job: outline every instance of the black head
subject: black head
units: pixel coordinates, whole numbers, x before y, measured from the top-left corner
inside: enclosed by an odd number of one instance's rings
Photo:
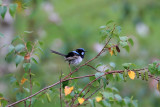
[[[83,48],[79,48],[75,50],[77,51],[75,52],[78,52],[81,57],[84,58],[85,52],[86,52]]]

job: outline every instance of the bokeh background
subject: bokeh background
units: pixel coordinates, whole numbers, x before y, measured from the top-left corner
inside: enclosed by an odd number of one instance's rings
[[[122,64],[126,62],[134,63],[140,68],[147,67],[148,64],[160,59],[160,4],[159,0],[85,0],[30,0],[26,9],[21,9],[19,1],[18,0],[15,2],[19,3],[19,7],[15,18],[13,18],[7,13],[4,20],[0,19],[0,32],[6,36],[0,39],[0,46],[3,46],[5,44],[10,44],[12,39],[17,35],[24,35],[26,40],[30,41],[34,41],[39,40],[43,41],[43,52],[38,60],[39,60],[39,64],[37,66],[36,64],[32,66],[33,72],[36,76],[34,77],[36,81],[40,82],[40,86],[35,86],[33,89],[33,93],[34,93],[44,87],[54,83],[59,80],[60,71],[64,71],[63,72],[65,76],[69,71],[68,65],[66,63],[63,58],[57,55],[50,53],[50,49],[52,49],[63,53],[67,53],[77,48],[83,48],[88,51],[83,62],[95,56],[103,46],[103,44],[99,43],[100,35],[99,31],[99,27],[106,24],[107,21],[112,20],[118,25],[122,27],[121,35],[131,37],[134,41],[134,45],[129,53],[122,49],[120,54],[111,57],[108,53],[91,64],[95,66],[101,61],[105,66],[111,64],[116,66],[115,70],[116,69],[122,69]],[[109,84],[119,89],[120,93],[123,97],[127,96],[129,97],[133,96],[137,100],[140,107],[158,107],[160,104],[160,94],[156,91],[155,86],[156,82],[152,80],[147,81],[137,80],[129,80],[126,82],[121,82]],[[11,62],[5,62],[5,56],[9,50],[7,46],[0,49],[0,92],[4,94],[6,98],[11,98],[14,102],[15,94],[13,91],[14,87],[9,84],[10,79],[8,75],[13,74],[19,74],[23,69],[19,66],[17,69],[15,64]],[[54,100],[50,103],[37,103],[33,106],[43,107],[46,106],[50,107],[54,105],[55,107],[59,107],[59,99],[56,99],[57,95],[53,95]],[[75,76],[78,76],[90,74],[94,74],[96,72],[87,68],[83,68],[77,73],[75,73]],[[88,82],[87,78],[77,82],[82,86]],[[33,31],[33,33],[26,35],[23,31]],[[7,0],[3,0],[4,3],[10,3],[14,1]],[[58,89],[58,85],[56,88]]]

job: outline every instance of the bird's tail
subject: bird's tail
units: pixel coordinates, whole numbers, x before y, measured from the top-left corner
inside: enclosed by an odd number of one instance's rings
[[[53,50],[51,50],[51,52],[62,56],[67,56],[63,54],[55,51]]]

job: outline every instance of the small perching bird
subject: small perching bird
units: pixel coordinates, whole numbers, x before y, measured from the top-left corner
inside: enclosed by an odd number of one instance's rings
[[[77,65],[81,63],[84,57],[86,51],[82,48],[78,48],[78,49],[75,50],[77,51],[72,51],[70,52],[66,55],[53,50],[51,50],[51,52],[59,55],[64,56],[65,60],[69,62],[69,66],[70,64],[74,65]]]

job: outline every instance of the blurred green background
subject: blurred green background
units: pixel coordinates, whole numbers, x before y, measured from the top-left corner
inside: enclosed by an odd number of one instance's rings
[[[34,41],[39,40],[43,41],[43,45],[42,49],[44,50],[39,59],[39,65],[32,65],[32,72],[37,75],[32,78],[39,82],[40,82],[40,86],[35,86],[33,89],[33,93],[59,80],[60,71],[62,71],[65,75],[69,73],[68,65],[61,56],[50,53],[50,49],[52,49],[63,53],[67,53],[77,48],[83,48],[88,51],[85,56],[83,63],[96,55],[103,44],[99,43],[100,35],[99,31],[99,27],[106,24],[106,22],[110,20],[114,20],[116,24],[121,26],[122,30],[121,35],[131,37],[134,41],[135,45],[130,49],[130,53],[128,53],[123,49],[121,49],[121,53],[116,56],[112,56],[112,57],[108,54],[100,57],[100,58],[91,64],[95,66],[101,61],[105,66],[112,62],[116,65],[116,69],[122,69],[122,64],[126,62],[136,63],[139,68],[147,67],[148,64],[160,59],[160,29],[160,4],[159,0],[85,0],[34,0],[29,2],[27,8],[24,10],[18,10],[15,19],[10,19],[9,22],[6,15],[4,22],[2,19],[0,22],[1,26],[0,32],[5,33],[5,38],[1,39],[1,43],[5,42],[9,44],[13,38],[17,35],[23,35],[23,31],[33,31],[33,33],[26,35],[25,39],[29,41]],[[129,97],[133,96],[137,100],[140,107],[158,107],[160,104],[160,95],[155,89],[155,81],[149,80],[148,82],[136,79],[135,81],[129,79],[125,82],[111,83],[110,85],[115,87],[119,89],[120,93],[123,97],[127,96]],[[7,51],[7,46],[2,53],[0,57],[0,92],[4,94],[6,98],[10,98],[14,101],[15,94],[13,91],[14,87],[10,85],[8,75],[13,73],[18,75],[22,69],[20,66],[17,69],[14,64],[5,62],[4,58]],[[56,107],[60,106],[59,103],[58,95],[54,94],[52,103],[45,102],[47,103],[43,104],[40,102],[35,103],[34,107],[42,107],[46,106],[50,107],[54,105]],[[76,76],[80,76],[89,74],[93,74],[96,72],[89,68],[85,67],[78,72],[73,75]],[[82,87],[89,82],[87,78],[81,80],[76,83]],[[54,89],[58,90],[58,86]],[[6,34],[11,33],[10,36]],[[7,33],[3,30],[4,28]]]

